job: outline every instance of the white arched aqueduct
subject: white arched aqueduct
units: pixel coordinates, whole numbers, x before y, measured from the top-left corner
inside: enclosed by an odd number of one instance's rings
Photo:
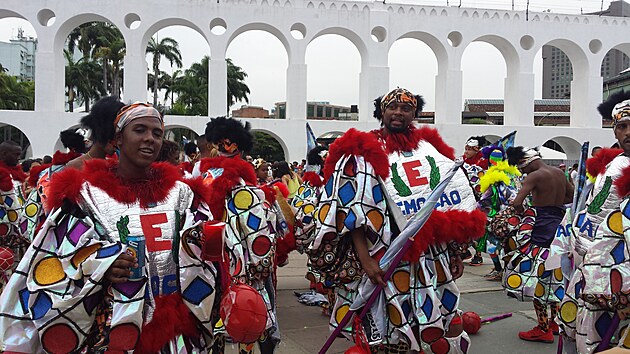
[[[88,21],[107,21],[118,27],[124,36],[126,47],[124,66],[124,101],[146,100],[147,68],[145,53],[147,43],[153,33],[167,26],[178,25],[190,27],[202,35],[209,47],[209,116],[225,115],[227,94],[225,53],[232,40],[242,33],[251,30],[267,31],[279,39],[287,52],[288,64],[286,75],[286,120],[248,118],[254,129],[273,133],[288,153],[288,160],[302,159],[306,151],[305,132],[307,72],[304,55],[310,42],[324,34],[337,34],[351,41],[360,53],[359,121],[309,121],[316,135],[332,131],[344,131],[352,127],[365,130],[375,128],[378,123],[371,116],[373,99],[389,90],[388,52],[392,45],[401,38],[415,38],[427,44],[437,57],[438,71],[436,78],[435,124],[449,144],[459,146],[469,135],[488,135],[501,136],[516,128],[518,144],[533,146],[552,139],[563,147],[571,159],[576,158],[574,146],[589,139],[593,145],[609,146],[613,141],[611,129],[603,129],[596,108],[602,98],[601,64],[605,54],[613,48],[630,55],[630,19],[589,15],[565,15],[545,13],[529,13],[528,17],[521,11],[475,9],[359,1],[259,0],[206,0],[175,2],[168,0],[140,1],[114,0],[82,0],[80,6],[69,1],[19,0],[3,0],[0,6],[0,18],[17,17],[29,21],[35,29],[38,40],[36,59],[36,99],[34,111],[0,111],[0,123],[14,126],[24,132],[32,145],[32,155],[39,156],[52,153],[58,137],[56,132],[76,125],[81,114],[64,112],[64,43],[71,30]],[[495,46],[502,54],[508,71],[505,80],[505,126],[467,125],[461,130],[462,90],[461,58],[466,48],[473,41],[483,41]],[[563,49],[572,62],[574,77],[571,87],[571,123],[569,127],[534,127],[534,58],[545,43]],[[166,125],[189,127],[199,133],[203,132],[207,117],[166,116]],[[211,29],[216,26],[225,27],[224,33],[215,35]],[[291,35],[291,31],[301,32],[300,40]]]

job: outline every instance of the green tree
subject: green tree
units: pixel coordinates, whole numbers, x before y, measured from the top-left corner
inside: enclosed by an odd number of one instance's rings
[[[25,81],[23,82],[19,81],[17,77],[8,75],[4,72],[0,72],[0,109],[13,110],[34,110],[34,82],[30,81]]]
[[[227,103],[228,109],[235,103],[239,101],[244,101],[249,104],[248,96],[250,93],[248,86],[243,82],[248,75],[243,71],[241,67],[234,65],[231,59],[227,58],[226,60],[227,64]]]
[[[267,161],[271,162],[278,161],[285,161],[285,156],[282,147],[278,141],[272,136],[264,132],[259,132],[257,131],[253,133],[255,138],[253,148],[250,155],[256,158],[260,157]]]
[[[126,53],[126,46],[123,38],[113,38],[101,37],[102,46],[97,49],[95,56],[102,59],[103,75],[103,87],[111,92],[111,94],[119,98],[122,78],[122,67]],[[108,84],[108,75],[111,75],[111,89]]]
[[[65,81],[67,90],[66,94],[68,98],[69,111],[73,112],[75,99],[85,105],[85,110],[89,112],[89,103],[92,98],[96,99],[106,94],[106,92],[100,83],[100,79],[97,74],[100,70],[99,64],[89,59],[81,58],[75,62],[73,57],[69,50],[64,50],[64,56],[66,60],[65,75]]]
[[[170,63],[172,68],[174,63],[178,68],[182,68],[181,55],[179,49],[178,42],[168,36],[158,42],[153,36],[149,41],[146,53],[152,55],[152,65],[154,77],[153,100],[153,105],[157,107],[157,99],[159,88],[159,74],[160,72],[159,67],[162,57],[166,58]]]

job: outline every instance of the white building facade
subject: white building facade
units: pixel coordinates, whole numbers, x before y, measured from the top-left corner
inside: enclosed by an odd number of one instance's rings
[[[390,90],[388,58],[389,49],[400,38],[415,38],[427,44],[437,57],[435,125],[448,143],[458,148],[471,135],[500,136],[517,129],[517,145],[536,146],[552,139],[562,146],[570,160],[578,156],[580,142],[588,140],[594,145],[609,146],[615,141],[611,129],[603,129],[596,108],[602,97],[601,65],[605,54],[613,48],[630,55],[630,19],[587,15],[563,15],[514,11],[456,8],[360,1],[270,0],[155,0],[151,1],[129,0],[83,0],[80,5],[62,0],[3,0],[0,4],[0,18],[17,17],[28,20],[36,30],[38,40],[35,111],[0,111],[0,124],[10,124],[23,131],[31,142],[33,156],[49,155],[59,146],[58,131],[77,125],[80,114],[64,113],[64,70],[63,47],[68,34],[76,27],[89,21],[107,21],[117,26],[124,36],[126,47],[124,66],[124,101],[146,100],[147,74],[145,51],[150,38],[157,30],[174,25],[187,26],[200,33],[206,40],[210,48],[209,79],[209,116],[227,115],[227,68],[225,58],[228,46],[239,34],[251,30],[267,31],[280,40],[288,55],[286,90],[286,119],[249,119],[253,129],[269,133],[280,141],[288,160],[297,160],[305,156],[306,144],[305,132],[307,72],[305,57],[307,45],[322,34],[337,34],[349,39],[356,47],[361,57],[359,92],[359,122],[309,120],[316,135],[355,128],[364,130],[376,128],[379,123],[372,118],[372,100]],[[462,56],[467,46],[474,41],[483,41],[495,46],[505,59],[507,71],[505,82],[505,122],[503,126],[462,125]],[[560,48],[572,60],[574,77],[571,86],[571,122],[569,127],[534,127],[534,60],[541,47],[547,44]],[[202,133],[208,118],[166,116],[166,127],[187,127]],[[219,35],[210,30],[218,25],[226,29]],[[291,35],[292,30],[300,32],[299,40]]]

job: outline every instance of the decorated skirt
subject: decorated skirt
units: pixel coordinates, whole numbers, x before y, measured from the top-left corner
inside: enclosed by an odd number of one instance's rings
[[[508,239],[505,251],[510,258],[506,265],[502,281],[504,287],[509,295],[521,301],[536,299],[543,303],[549,303],[560,302],[564,296],[564,277],[560,268],[552,269],[547,269],[544,264],[550,253],[549,248],[534,245],[531,241],[531,234],[534,228],[536,220],[536,210],[528,207],[520,218],[516,235]]]

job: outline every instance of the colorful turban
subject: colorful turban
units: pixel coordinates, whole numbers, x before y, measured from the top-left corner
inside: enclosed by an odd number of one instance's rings
[[[472,139],[467,140],[465,144],[465,146],[471,147],[475,147],[479,148],[480,147],[479,140],[471,138]]]
[[[531,148],[524,148],[523,151],[524,155],[518,163],[517,167],[520,169],[524,168],[532,162],[536,160],[541,159],[541,155],[539,151],[535,149]]]
[[[413,107],[414,109],[417,108],[418,103],[416,97],[409,91],[402,88],[398,88],[393,90],[386,95],[382,97],[381,102],[381,110],[383,113],[389,105],[394,102],[407,104]]]
[[[620,122],[623,121],[630,121],[630,100],[625,100],[615,105],[612,111],[613,126]]]
[[[267,162],[265,160],[261,158],[256,158],[258,159],[253,160],[252,165],[253,163],[254,169],[258,170],[256,169],[258,169],[264,164]]]
[[[494,149],[490,154],[488,159],[492,165],[496,165],[499,161],[503,161],[504,160],[504,156],[502,151],[498,149]]]
[[[120,132],[129,124],[134,120],[140,118],[144,118],[148,117],[157,118],[161,123],[163,129],[164,127],[164,121],[162,116],[152,105],[144,103],[139,102],[135,102],[135,103],[125,106],[120,110],[114,122],[115,128],[116,133]]]

